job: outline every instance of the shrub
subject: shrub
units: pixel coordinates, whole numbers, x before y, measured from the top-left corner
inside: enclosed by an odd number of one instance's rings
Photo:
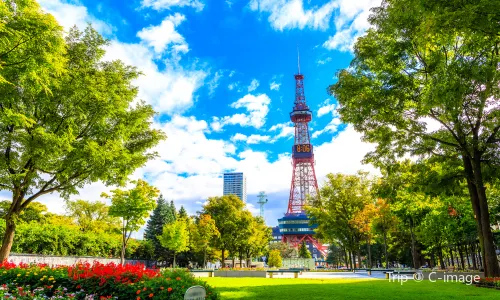
[[[271,267],[281,267],[282,265],[282,261],[281,254],[279,250],[271,250],[269,254],[269,256],[268,265]]]
[[[102,264],[98,262],[91,263],[80,263],[73,266],[50,268],[44,265],[31,265],[21,264],[17,266],[13,263],[6,263],[0,264],[0,282],[5,283],[0,296],[11,296],[17,299],[48,299],[45,297],[57,297],[57,299],[87,299],[86,296],[92,295],[93,299],[112,299],[116,298],[123,299],[183,299],[185,293],[188,288],[195,285],[203,286],[207,292],[207,299],[214,300],[219,298],[218,293],[203,281],[194,278],[192,274],[182,269],[167,270],[147,269],[142,264],[130,265]],[[32,298],[36,296],[41,298]]]

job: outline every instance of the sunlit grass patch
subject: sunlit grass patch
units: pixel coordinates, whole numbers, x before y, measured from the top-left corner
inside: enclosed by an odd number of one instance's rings
[[[216,277],[204,279],[220,292],[222,299],[265,299],[288,300],[301,299],[312,300],[323,299],[327,300],[334,299],[397,299],[414,300],[427,299],[435,300],[442,299],[491,299],[500,298],[500,291],[470,286],[460,283],[445,283],[440,281],[433,283],[428,281],[418,282],[408,281],[402,285],[396,282],[390,282],[386,280],[342,279],[313,279],[253,278],[229,278]]]

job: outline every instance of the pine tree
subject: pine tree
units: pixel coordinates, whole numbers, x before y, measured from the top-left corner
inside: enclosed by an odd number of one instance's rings
[[[164,225],[169,224],[175,222],[175,214],[176,210],[172,200],[169,206],[161,194],[157,200],[157,205],[148,221],[144,236],[146,240],[153,241],[155,258],[158,260],[167,260],[171,256],[160,243],[157,238],[157,236],[162,235]]]
[[[173,200],[171,200],[170,204],[170,208],[171,210],[174,214],[174,221],[175,221],[177,217],[177,213]]]
[[[302,258],[312,258],[311,254],[307,248],[307,247],[305,243],[306,242],[302,242],[302,243],[299,249],[299,257]]]
[[[181,208],[179,210],[177,217],[180,218],[187,218],[188,216],[186,211],[182,205]]]

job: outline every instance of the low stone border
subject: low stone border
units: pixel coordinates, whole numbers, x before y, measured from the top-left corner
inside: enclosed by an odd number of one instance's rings
[[[215,277],[257,277],[266,278],[266,271],[215,271]]]

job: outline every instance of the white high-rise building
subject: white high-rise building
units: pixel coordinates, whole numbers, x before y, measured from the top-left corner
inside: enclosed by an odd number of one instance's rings
[[[223,177],[224,181],[223,190],[223,195],[228,195],[233,194],[239,197],[242,201],[246,203],[247,198],[246,185],[246,178],[242,172],[238,172],[236,173],[224,173]]]

